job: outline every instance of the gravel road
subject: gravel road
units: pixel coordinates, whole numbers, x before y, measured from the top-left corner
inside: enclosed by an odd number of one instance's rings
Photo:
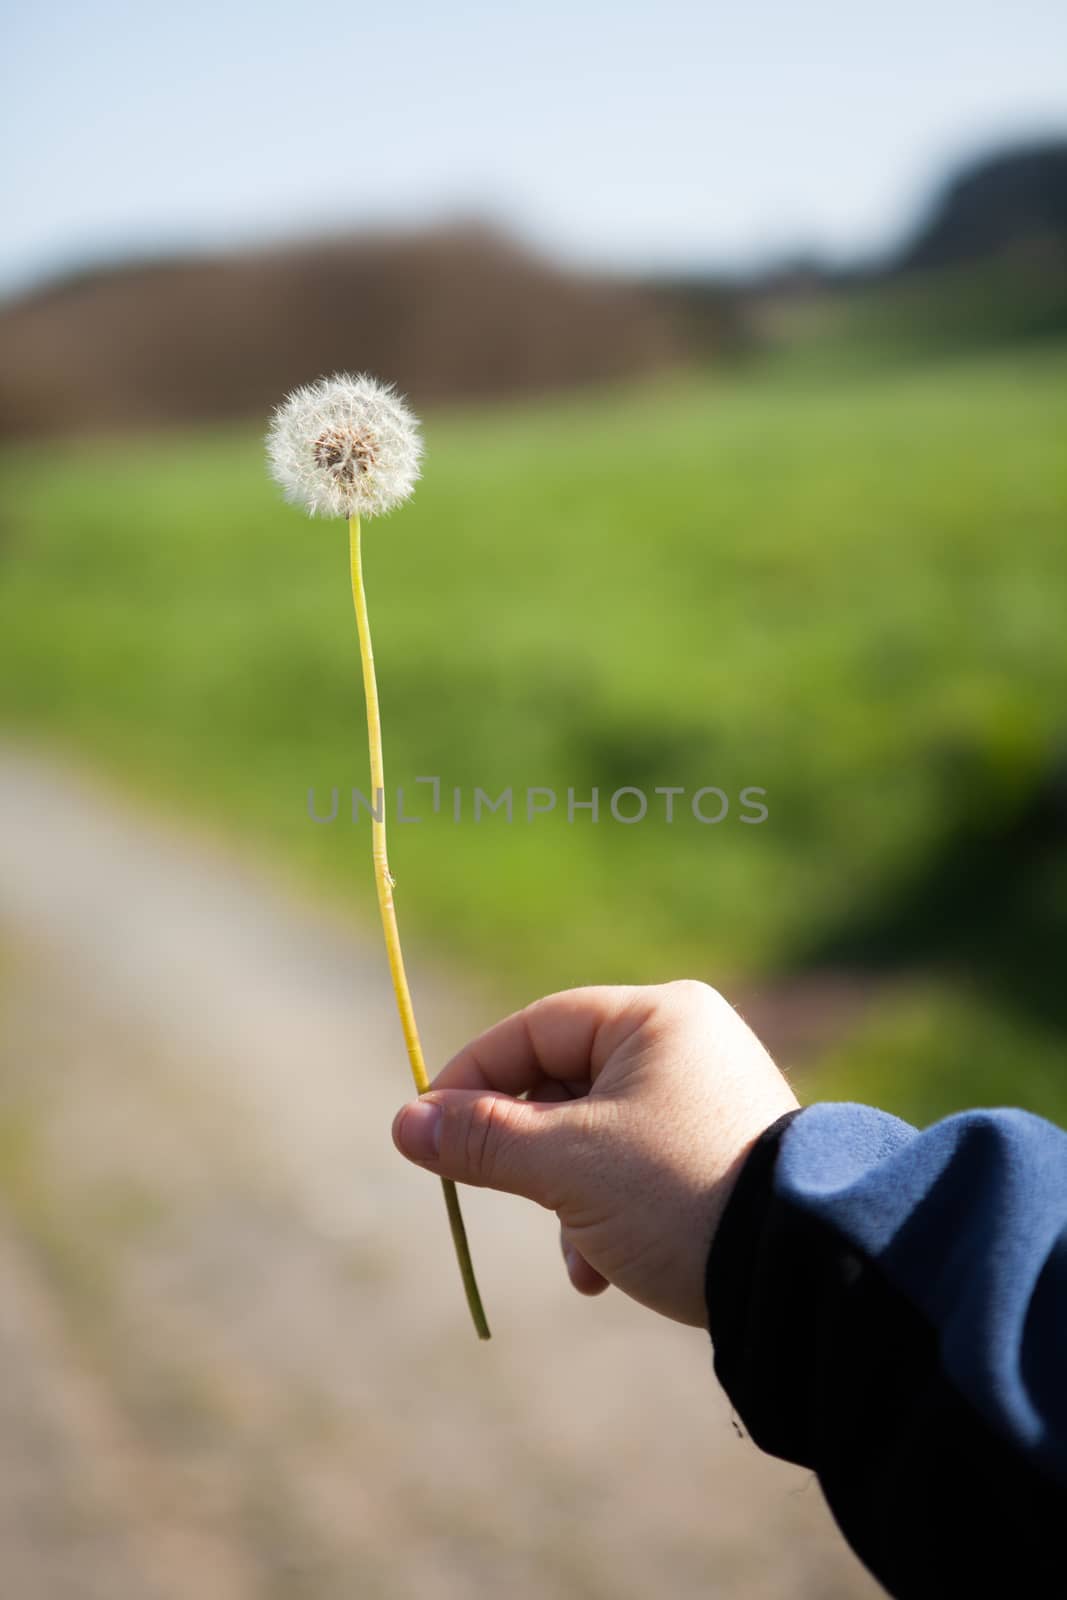
[[[388,1129],[408,1079],[377,939],[300,900],[268,873],[137,809],[95,780],[14,746],[0,748],[0,1557],[10,1600],[483,1600],[505,1594],[519,1600],[855,1600],[878,1593],[836,1535],[810,1475],[764,1458],[734,1430],[702,1335],[662,1322],[616,1295],[586,1303],[570,1291],[558,1259],[554,1219],[512,1198],[467,1190],[464,1204],[494,1341],[479,1345],[467,1323],[438,1188],[395,1156]],[[431,1061],[493,1018],[489,998],[417,963],[412,979]]]

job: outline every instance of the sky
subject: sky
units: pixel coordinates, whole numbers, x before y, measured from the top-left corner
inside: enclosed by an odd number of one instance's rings
[[[872,254],[900,237],[952,165],[1002,141],[1067,131],[1067,7],[1062,0],[850,0],[536,0],[287,0],[175,0],[52,0],[46,5],[20,4],[4,26],[0,94],[5,226],[0,237],[0,288],[9,292],[76,265],[120,256],[215,247],[367,225],[422,223],[458,214],[493,218],[565,260],[622,271],[733,269],[812,250],[836,260]]]

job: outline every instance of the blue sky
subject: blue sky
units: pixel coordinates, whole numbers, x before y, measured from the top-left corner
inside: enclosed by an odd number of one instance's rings
[[[895,236],[951,162],[999,139],[1067,129],[1067,7],[1062,0],[898,0],[892,4],[814,0],[616,0],[610,4],[466,0],[216,3],[146,0],[55,0],[21,7],[6,25],[2,93],[6,225],[0,242],[0,286],[14,287],[43,272],[115,254],[283,237],[305,230],[473,213],[494,216],[567,259],[620,268],[739,265],[800,247],[841,255],[874,250]]]

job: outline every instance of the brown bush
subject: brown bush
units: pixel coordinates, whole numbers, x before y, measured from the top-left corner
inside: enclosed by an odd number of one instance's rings
[[[25,298],[0,312],[0,431],[9,435],[262,415],[288,388],[326,372],[350,367],[389,377],[418,404],[458,398],[480,399],[628,377],[660,369],[681,359],[683,340],[671,315],[654,296],[626,283],[559,270],[486,228],[465,225],[421,234],[371,236],[274,251],[124,266],[71,278]]]

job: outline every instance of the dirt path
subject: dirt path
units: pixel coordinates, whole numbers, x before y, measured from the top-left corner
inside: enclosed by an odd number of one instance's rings
[[[476,1600],[505,1593],[519,1600],[847,1599],[876,1593],[834,1532],[808,1475],[767,1460],[735,1435],[702,1336],[661,1322],[615,1295],[583,1303],[565,1285],[551,1217],[510,1198],[470,1191],[464,1202],[495,1340],[479,1346],[467,1326],[437,1189],[394,1156],[388,1124],[407,1088],[390,995],[378,949],[219,853],[184,839],[67,772],[9,749],[0,754],[0,1545],[4,1593],[21,1600]],[[483,1000],[416,970],[421,1017],[433,1060],[490,1019]]]

